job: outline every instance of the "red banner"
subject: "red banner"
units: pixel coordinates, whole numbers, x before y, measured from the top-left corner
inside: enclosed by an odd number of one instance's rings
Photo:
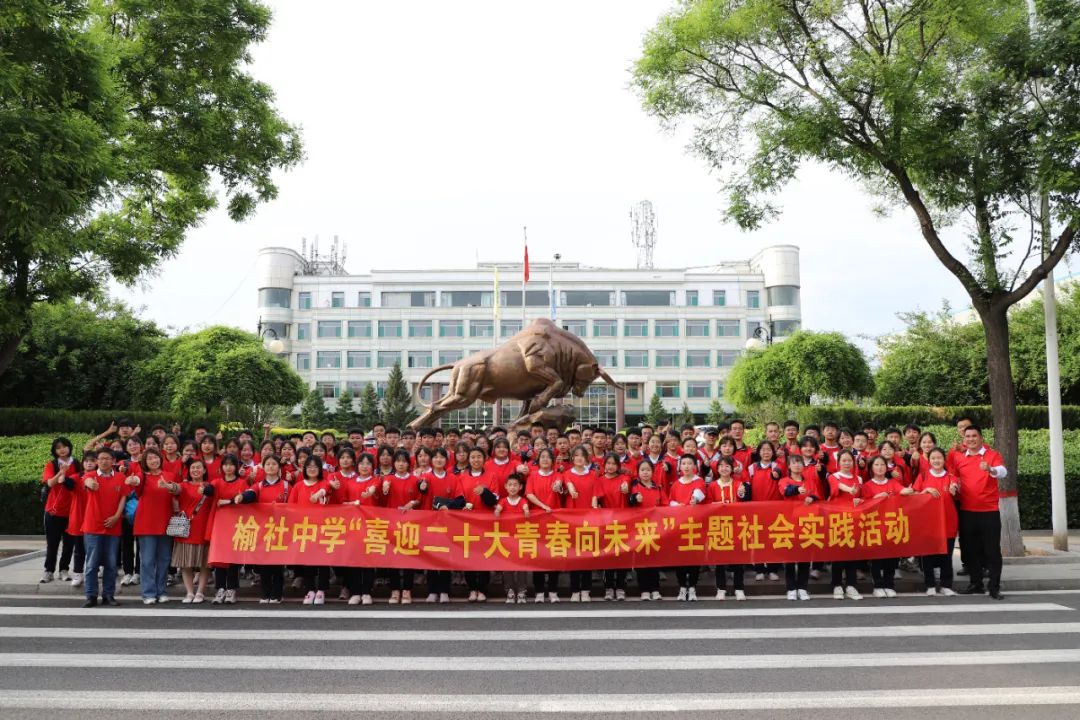
[[[497,518],[488,512],[415,511],[349,506],[309,506],[261,504],[220,508],[216,516],[210,552],[210,564],[369,566],[391,568],[455,570],[577,570],[698,565],[849,560],[944,554],[946,546],[944,509],[939,499],[921,495],[877,499],[853,508],[850,504],[769,502],[616,510],[564,510],[534,514],[529,518]]]

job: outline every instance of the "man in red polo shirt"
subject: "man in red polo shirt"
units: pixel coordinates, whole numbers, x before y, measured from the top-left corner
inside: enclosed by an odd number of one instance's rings
[[[983,571],[988,569],[989,577],[988,588],[990,596],[995,599],[1003,599],[1000,589],[1002,562],[1000,546],[1001,523],[999,509],[999,494],[998,481],[1008,474],[1001,455],[985,444],[980,427],[970,423],[963,432],[963,451],[953,455],[954,470],[960,482],[960,538],[970,573],[971,584],[960,593],[965,594],[979,594],[983,592]]]

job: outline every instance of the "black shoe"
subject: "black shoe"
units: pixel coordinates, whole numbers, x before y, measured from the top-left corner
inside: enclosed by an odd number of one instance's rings
[[[998,600],[1002,600],[1006,598],[1001,592],[1000,588],[993,588],[989,590],[989,596],[993,599]]]
[[[985,593],[985,590],[982,585],[971,584],[959,591],[959,594],[964,595],[980,595]]]
[[[102,605],[113,606],[118,606],[119,602],[113,597],[106,597],[102,598]]]
[[[97,606],[98,602],[96,598],[87,598],[81,608],[92,608]]]

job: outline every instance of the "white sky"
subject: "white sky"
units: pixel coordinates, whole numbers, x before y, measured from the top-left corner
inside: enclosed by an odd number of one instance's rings
[[[685,139],[665,134],[629,89],[629,69],[640,50],[642,36],[674,0],[550,0],[546,2],[370,2],[277,0],[269,40],[255,49],[254,75],[274,87],[283,116],[302,126],[308,160],[280,179],[280,196],[244,224],[234,224],[220,210],[191,232],[179,256],[136,290],[117,293],[160,323],[178,330],[222,323],[253,329],[257,320],[254,269],[257,248],[270,245],[300,246],[300,238],[318,235],[324,248],[335,233],[348,243],[348,269],[469,266],[480,260],[519,260],[522,225],[528,226],[531,260],[548,260],[554,252],[585,264],[633,267],[637,256],[630,242],[628,211],[637,200],[651,199],[658,217],[657,266],[675,267],[746,258],[768,243],[801,245],[804,328],[876,335],[901,327],[894,313],[919,308],[933,310],[947,297],[957,310],[968,305],[960,284],[935,261],[909,212],[901,209],[884,221],[871,212],[873,201],[840,176],[809,167],[782,197],[784,216],[759,232],[745,233],[721,221],[722,199],[703,162],[685,151]]]

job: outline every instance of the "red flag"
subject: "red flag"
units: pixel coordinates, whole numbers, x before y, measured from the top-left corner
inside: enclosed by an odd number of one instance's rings
[[[524,252],[524,282],[528,282],[530,277],[529,262],[528,248],[526,242]]]

